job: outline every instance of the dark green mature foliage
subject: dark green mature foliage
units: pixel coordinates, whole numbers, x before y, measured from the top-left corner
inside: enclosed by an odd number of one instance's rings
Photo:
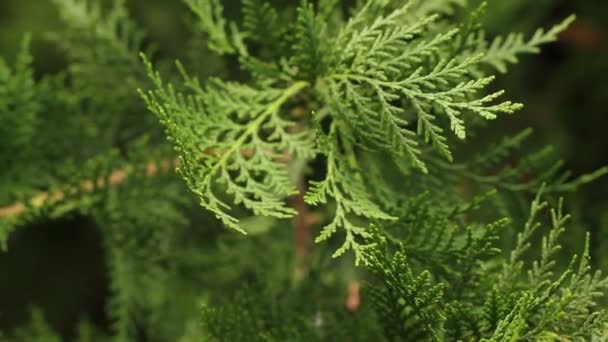
[[[552,42],[573,22],[573,17],[528,36],[513,32],[490,39],[482,26],[486,4],[478,6],[459,0],[392,1],[386,0],[352,1],[327,0],[281,3],[243,0],[239,16],[232,18],[220,0],[184,0],[194,40],[174,68],[147,47],[152,45],[129,16],[124,1],[53,0],[66,31],[50,34],[50,40],[64,51],[68,63],[64,71],[35,80],[27,36],[14,64],[0,60],[0,118],[1,162],[0,201],[17,205],[4,207],[0,219],[0,241],[5,250],[20,227],[41,220],[78,214],[90,216],[100,228],[110,286],[106,310],[110,327],[96,326],[83,319],[75,335],[81,341],[323,341],[332,340],[441,341],[590,340],[608,334],[608,315],[599,303],[608,285],[608,280],[589,266],[589,238],[570,263],[561,264],[560,241],[568,222],[559,193],[573,191],[608,172],[606,168],[572,179],[547,149],[529,152],[523,148],[532,130],[486,141],[479,137],[492,121],[517,112],[523,105],[509,101],[491,85],[496,73],[504,73],[524,55],[538,52],[541,45]],[[36,309],[29,324],[4,333],[8,340],[39,341],[61,340]],[[318,224],[314,249],[301,255],[301,241],[294,246],[292,228],[309,225]],[[346,283],[363,283],[360,303],[345,309]],[[464,153],[469,140],[484,147],[475,155]],[[513,207],[532,200],[526,217]]]

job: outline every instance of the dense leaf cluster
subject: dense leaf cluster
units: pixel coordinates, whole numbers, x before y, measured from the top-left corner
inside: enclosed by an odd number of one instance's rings
[[[523,105],[509,101],[491,85],[496,73],[503,73],[524,54],[537,53],[541,45],[555,41],[574,19],[569,18],[547,30],[539,29],[529,38],[516,32],[490,39],[481,25],[486,4],[476,7],[464,0],[379,0],[357,1],[324,0],[283,3],[259,0],[243,0],[238,18],[230,17],[221,0],[184,0],[196,47],[173,67],[151,50],[142,30],[129,17],[125,1],[53,0],[66,29],[48,37],[66,53],[67,67],[63,72],[35,79],[27,36],[14,64],[0,60],[0,165],[0,203],[15,204],[0,208],[0,244],[7,249],[15,229],[36,221],[79,213],[91,217],[100,228],[111,292],[106,311],[112,324],[108,331],[83,321],[78,328],[79,340],[156,341],[322,341],[331,340],[442,341],[589,340],[607,334],[608,316],[599,303],[608,285],[608,279],[590,269],[588,237],[581,254],[562,266],[559,243],[569,221],[558,193],[574,190],[608,172],[605,168],[572,180],[547,148],[530,153],[522,148],[532,130],[486,142],[477,138],[490,122],[518,111]],[[60,341],[39,310],[33,310],[31,323],[4,334],[14,340]],[[316,244],[305,256],[293,242],[290,218],[295,225],[313,225]],[[350,293],[357,305],[344,306],[346,284],[362,284],[362,293]],[[484,147],[474,156],[458,152],[470,139]],[[533,200],[525,216],[513,207]],[[200,72],[200,60],[219,61]],[[238,71],[225,66],[238,63]]]

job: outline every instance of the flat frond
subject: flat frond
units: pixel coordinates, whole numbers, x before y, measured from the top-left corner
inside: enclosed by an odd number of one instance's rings
[[[295,214],[294,210],[286,206],[285,198],[293,194],[295,189],[290,179],[285,158],[307,158],[315,154],[311,138],[307,131],[297,132],[296,123],[285,117],[282,107],[309,84],[303,81],[297,82],[284,89],[271,87],[261,89],[240,84],[214,80],[203,89],[195,79],[186,78],[185,83],[192,93],[186,95],[177,91],[170,85],[166,85],[148,62],[148,69],[157,89],[142,94],[151,110],[156,113],[179,154],[181,163],[179,171],[189,187],[199,198],[201,205],[211,211],[227,226],[244,232],[238,224],[238,220],[231,212],[232,208],[219,194],[224,193],[232,197],[235,204],[241,204],[256,215],[270,216],[287,219]]]
[[[480,62],[482,56],[474,56],[461,61],[454,59],[436,59],[436,55],[458,31],[454,30],[428,37],[424,34],[429,24],[436,20],[438,16],[430,16],[409,25],[402,25],[400,20],[411,8],[407,5],[375,20],[371,25],[359,27],[356,17],[345,27],[337,39],[339,55],[335,66],[326,78],[328,96],[334,104],[331,109],[353,124],[355,136],[370,142],[380,148],[401,155],[406,154],[414,166],[426,172],[427,168],[423,161],[416,131],[444,157],[451,161],[451,154],[443,129],[436,120],[437,115],[444,115],[449,121],[449,128],[460,140],[466,137],[464,113],[473,113],[485,119],[491,120],[503,113],[512,113],[521,108],[520,104],[508,102],[494,104],[495,99],[502,95],[500,91],[476,98],[477,94],[488,86],[494,77],[466,80],[470,75],[471,68]],[[412,118],[417,119],[418,125],[417,129],[410,124]]]
[[[3,167],[0,171],[0,189],[12,193],[10,181],[5,183],[4,179],[19,177],[17,168],[22,160],[30,155],[31,146],[38,124],[38,116],[42,106],[38,86],[34,79],[34,73],[32,67],[32,58],[30,52],[30,36],[25,36],[22,41],[20,49],[14,66],[8,66],[4,60],[0,57],[0,137],[2,137],[2,144],[0,144],[0,163]],[[16,156],[15,151],[20,151]]]
[[[522,33],[511,33],[505,37],[499,36],[495,38],[486,46],[484,33],[475,33],[480,36],[476,38],[472,36],[469,39],[473,41],[477,40],[479,45],[477,52],[482,52],[483,56],[481,62],[490,66],[502,73],[507,73],[508,65],[518,63],[518,56],[526,54],[537,54],[540,50],[540,46],[556,41],[559,34],[566,30],[575,20],[575,16],[569,16],[560,23],[547,30],[540,28],[527,40]]]
[[[305,1],[297,9],[297,17],[293,42],[292,47],[292,57],[290,62],[297,70],[297,77],[308,81],[313,82],[320,76],[325,73],[327,66],[327,57],[326,53],[330,50],[326,46],[326,41],[327,37],[324,36],[325,24],[321,22],[321,18],[315,13],[313,5]]]
[[[394,340],[406,336],[418,341],[443,341],[443,325],[445,321],[445,315],[442,309],[442,304],[444,285],[440,283],[434,284],[429,271],[424,271],[416,275],[409,264],[403,247],[393,254],[388,251],[386,242],[378,233],[377,228],[371,232],[368,240],[371,244],[364,247],[363,254],[364,265],[381,280],[380,284],[370,284],[368,289],[387,339]]]
[[[337,144],[335,136],[336,132],[333,128],[329,137],[330,145],[324,146],[327,159],[327,173],[322,181],[313,181],[305,197],[306,202],[312,205],[326,204],[331,200],[335,201],[336,207],[332,221],[324,227],[320,234],[316,239],[316,243],[326,240],[340,229],[344,229],[346,236],[346,240],[343,244],[332,256],[336,257],[349,250],[354,250],[358,263],[361,256],[360,239],[370,237],[366,227],[367,222],[359,223],[359,219],[370,220],[391,220],[395,218],[386,213],[373,201],[366,188],[361,175],[349,161],[349,156],[341,153]]]

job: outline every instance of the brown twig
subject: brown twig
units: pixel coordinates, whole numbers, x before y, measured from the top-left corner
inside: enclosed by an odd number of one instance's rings
[[[298,281],[306,276],[310,268],[311,260],[310,247],[312,236],[312,229],[317,220],[317,216],[309,209],[305,201],[304,196],[306,192],[306,182],[302,174],[299,174],[296,186],[298,193],[289,200],[289,204],[297,213],[293,220],[296,259],[295,278]],[[290,111],[293,118],[300,118],[308,112],[304,106],[297,106]],[[300,128],[299,124],[288,129],[290,133],[296,133]],[[286,154],[282,157],[286,162],[292,159],[292,155]]]
[[[50,192],[42,192],[30,199],[30,206],[38,207],[49,201],[53,203],[57,202],[65,198],[65,194],[62,192],[48,193]],[[25,203],[18,202],[4,207],[0,207],[0,218],[14,216],[22,214],[26,209]],[[108,185],[115,186],[123,183],[128,175],[128,170],[124,169],[114,170],[108,178]],[[97,188],[106,186],[106,178],[100,178],[96,181],[87,180],[82,182],[80,186],[82,190],[90,192]],[[171,166],[179,166],[179,160],[171,161],[165,160],[160,163],[160,167],[164,172],[168,171]],[[147,165],[146,172],[148,176],[154,176],[158,171],[159,167],[156,162],[152,162]],[[286,163],[291,160],[291,156],[287,153],[283,153],[275,158],[276,161]],[[251,157],[255,152],[251,149],[242,149],[241,154],[246,157]],[[211,155],[218,153],[213,149],[209,149],[203,153]],[[267,151],[270,153],[274,151]]]
[[[351,312],[355,312],[359,307],[361,302],[360,297],[360,284],[359,282],[355,280],[350,282],[348,288],[348,294],[346,302],[346,308]]]
[[[80,190],[91,192],[97,188],[101,188],[107,186],[117,186],[123,183],[129,174],[129,170],[125,169],[119,169],[112,172],[107,178],[105,177],[100,178],[95,181],[91,180],[87,180],[80,183]],[[46,203],[55,203],[65,198],[66,194],[61,191],[56,192],[41,192],[30,199],[29,205],[35,207],[39,207]],[[0,218],[4,218],[21,215],[25,211],[27,207],[25,203],[19,202],[8,206],[0,207]],[[167,172],[172,165],[176,165],[178,163],[167,160],[165,160],[159,163],[150,162],[146,168],[146,175],[151,177],[156,175],[160,171]]]
[[[301,177],[297,183],[298,193],[289,200],[291,206],[297,213],[293,220],[295,240],[296,265],[295,274],[296,279],[301,279],[307,274],[310,267],[310,247],[312,232],[312,227],[317,220],[317,216],[309,210],[305,202],[304,197],[306,190],[305,180]],[[98,188],[108,186],[116,186],[122,184],[129,175],[129,171],[125,169],[114,170],[107,178],[101,178],[95,181],[89,180],[85,181],[80,184],[80,189],[89,192],[93,191]],[[42,192],[30,199],[29,203],[31,206],[38,207],[46,203],[55,203],[65,198],[66,194],[60,191],[58,192]],[[17,216],[25,212],[27,207],[25,203],[20,202],[0,208],[0,218]],[[288,153],[276,154],[275,151],[267,151],[275,155],[275,160],[282,163],[287,163],[292,160],[292,156]],[[159,166],[155,163],[149,163],[146,170],[147,176],[153,176],[157,174],[159,170]],[[297,118],[302,116],[306,109],[298,105],[292,111],[292,116]],[[167,172],[172,164],[177,166],[178,163],[166,160],[161,162],[160,168]],[[251,149],[244,148],[239,152],[246,157],[251,157],[256,152]],[[209,149],[203,152],[209,155],[219,154],[216,149]],[[290,129],[293,134],[299,127],[295,126]]]
[[[316,215],[310,211],[304,200],[304,195],[306,191],[306,187],[304,179],[300,179],[297,186],[299,193],[290,199],[290,206],[296,210],[297,214],[293,219],[295,244],[296,264],[295,275],[296,279],[302,279],[309,271],[311,261],[310,248],[312,233],[312,227],[317,220]]]

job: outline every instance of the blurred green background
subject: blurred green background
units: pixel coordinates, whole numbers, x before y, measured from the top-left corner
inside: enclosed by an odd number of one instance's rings
[[[487,133],[502,137],[506,126],[509,131],[531,126],[537,133],[530,147],[553,143],[568,169],[577,175],[608,165],[608,42],[608,0],[489,0],[487,28],[492,35],[515,31],[532,34],[537,27],[547,27],[573,12],[579,19],[562,37],[560,42],[546,47],[540,55],[524,57],[518,66],[512,67],[508,75],[499,76],[499,87],[507,89],[509,99],[526,104],[525,109],[496,127],[501,130]],[[103,312],[108,289],[101,247],[95,226],[86,217],[73,217],[62,221],[41,223],[18,231],[8,252],[0,255],[0,324],[0,330],[8,330],[30,318],[29,307],[35,305],[43,308],[50,323],[66,334],[83,311],[97,326],[108,326]],[[54,7],[48,0],[0,0],[0,56],[12,62],[24,33],[32,33],[32,49],[37,76],[58,72],[64,68],[65,60],[59,48],[45,38],[48,33],[59,29],[61,25]],[[187,10],[181,1],[155,0],[126,0],[133,18],[147,33],[147,38],[156,48],[157,54],[169,58],[183,57],[189,47],[189,35],[184,14]],[[595,265],[608,270],[608,178],[605,177],[569,196],[568,205],[578,226],[586,227],[592,234],[592,255]],[[236,16],[239,8],[237,1],[224,1],[227,11]],[[579,237],[583,235],[582,231],[572,233]],[[565,240],[565,250],[571,250]]]

